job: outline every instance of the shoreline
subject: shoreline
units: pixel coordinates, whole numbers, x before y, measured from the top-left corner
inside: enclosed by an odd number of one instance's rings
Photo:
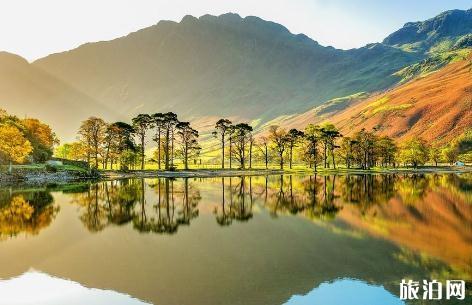
[[[404,168],[376,168],[368,170],[339,168],[335,169],[318,169],[316,172],[312,169],[247,169],[243,170],[237,169],[195,169],[171,171],[159,170],[140,170],[124,172],[118,171],[113,171],[109,170],[100,172],[102,179],[149,178],[155,177],[174,178],[190,178],[195,177],[199,178],[216,177],[254,176],[261,175],[281,175],[312,174],[327,175],[338,174],[342,175],[353,174],[424,174],[428,173],[447,174],[457,174],[472,173],[472,167],[463,167],[440,166],[436,167]]]
[[[333,169],[326,169],[320,168],[316,172],[312,169],[247,169],[243,170],[237,169],[195,169],[171,171],[159,170],[150,170],[120,171],[111,170],[99,171],[98,175],[91,175],[84,171],[61,171],[55,172],[39,171],[27,171],[15,172],[12,174],[0,173],[0,185],[31,184],[52,184],[56,183],[60,184],[84,181],[124,179],[137,178],[205,178],[226,177],[280,175],[353,175],[376,174],[459,174],[472,173],[472,166],[461,167],[443,166],[434,167],[429,167],[409,168],[374,168],[369,170],[341,168]]]

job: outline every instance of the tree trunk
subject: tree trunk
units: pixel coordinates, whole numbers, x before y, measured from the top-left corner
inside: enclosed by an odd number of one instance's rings
[[[327,144],[325,141],[324,145],[324,149],[323,147],[324,153],[323,157],[324,159],[324,168],[326,168],[327,164]]]
[[[229,166],[231,170],[232,168],[232,139],[230,136],[230,140],[229,155]]]
[[[292,165],[293,153],[293,147],[294,146],[290,145],[290,149],[289,164],[289,168],[292,169]]]
[[[253,144],[251,141],[249,149],[249,169],[253,168],[252,167],[252,150]]]
[[[184,161],[185,169],[188,170],[188,146],[186,145],[184,153]]]
[[[265,168],[268,169],[268,148],[266,144],[265,149]]]
[[[157,134],[158,154],[158,168],[160,171],[161,167],[161,132],[160,128],[158,128]]]
[[[142,135],[141,136],[141,170],[144,170],[145,160],[144,162],[145,149],[144,144],[145,146],[145,138],[144,134]]]
[[[223,170],[224,168],[224,161],[225,163],[224,156],[225,144],[224,140],[225,142],[224,132],[222,135],[222,166],[221,164]]]
[[[9,174],[12,174],[12,162],[10,159],[9,163],[9,167],[8,170]]]
[[[333,168],[336,169],[336,165],[335,161],[334,150],[331,151],[332,156]]]
[[[165,169],[168,170],[169,168],[169,156],[170,152],[169,147],[170,139],[169,141],[170,131],[169,129],[166,129],[166,135],[165,152]]]

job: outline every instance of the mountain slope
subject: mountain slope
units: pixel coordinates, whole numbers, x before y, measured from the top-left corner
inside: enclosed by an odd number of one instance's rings
[[[330,121],[340,128],[343,135],[349,135],[363,128],[369,130],[376,129],[380,134],[387,135],[399,140],[407,139],[413,136],[419,136],[431,143],[436,142],[442,145],[461,135],[472,127],[472,58],[470,55],[468,59],[452,63],[433,73],[415,79],[402,85],[382,93],[377,94],[366,99],[355,101],[346,108],[326,116],[311,116],[311,121],[309,120],[310,114],[316,113],[316,109],[278,122],[284,128],[303,128],[308,123],[320,123],[324,121]]]
[[[444,51],[454,46],[454,44],[466,35],[472,33],[472,9],[467,10],[452,10],[444,12],[433,18],[419,22],[410,22],[405,24],[402,28],[385,38],[383,43],[387,45],[399,47],[406,50],[423,52],[436,51]]]
[[[91,98],[63,82],[28,63],[26,60],[16,55],[4,52],[0,52],[0,108],[6,109],[9,113],[13,113],[21,117],[30,115],[36,117],[52,126],[54,131],[64,138],[72,139],[81,121],[94,112],[99,112],[107,117],[116,116],[109,108],[101,105],[95,100]]]
[[[267,119],[283,114],[303,111],[328,99],[361,91],[370,91],[389,87],[400,78],[392,73],[423,57],[381,44],[372,44],[360,49],[345,51],[323,46],[303,35],[294,35],[281,25],[253,17],[242,18],[234,14],[226,14],[217,17],[208,15],[198,18],[187,16],[179,23],[162,21],[156,25],[111,41],[87,44],[71,51],[52,55],[34,62],[34,66],[43,70],[68,83],[78,86],[84,93],[124,114],[133,115],[142,112],[173,111],[187,117],[236,115],[248,119],[262,118]]]

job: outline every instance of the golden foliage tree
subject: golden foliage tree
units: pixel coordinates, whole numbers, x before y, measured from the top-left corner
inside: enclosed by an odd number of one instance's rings
[[[11,174],[12,168],[12,162],[24,162],[27,156],[32,152],[33,148],[30,142],[25,138],[23,134],[17,127],[11,126],[5,125],[7,126],[0,126],[0,154],[5,160],[9,162],[9,171]]]

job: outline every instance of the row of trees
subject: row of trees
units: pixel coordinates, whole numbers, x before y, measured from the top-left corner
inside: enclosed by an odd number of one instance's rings
[[[26,161],[35,162],[43,162],[49,159],[53,153],[53,146],[59,142],[50,127],[37,119],[31,118],[19,119],[18,117],[10,115],[5,111],[0,109],[0,160],[2,164],[9,164],[9,172],[11,173],[13,163],[22,163]]]
[[[316,171],[320,165],[324,168],[336,168],[340,162],[349,168],[369,169],[376,166],[385,167],[390,166],[395,167],[401,164],[416,167],[430,161],[436,164],[441,161],[452,163],[457,160],[458,152],[457,145],[450,145],[441,149],[429,145],[420,138],[413,138],[398,146],[391,137],[378,135],[375,130],[369,131],[363,129],[349,136],[343,136],[333,124],[328,123],[321,125],[310,124],[303,130],[294,129],[286,130],[277,126],[271,126],[256,137],[252,126],[246,123],[234,123],[227,119],[220,119],[215,124],[213,136],[218,139],[221,152],[221,168],[252,168],[255,162],[262,163],[267,169],[272,163],[283,169],[287,165],[292,168],[295,161],[302,162]],[[189,169],[189,161],[193,158],[195,163],[202,150],[198,142],[199,132],[188,123],[180,121],[175,113],[140,114],[133,118],[130,124],[124,122],[106,123],[102,118],[92,117],[82,122],[78,134],[78,142],[66,144],[58,148],[57,153],[61,157],[86,161],[96,168],[112,168],[119,165],[123,169],[134,168],[145,169],[146,153],[149,138],[153,141],[156,148],[151,161],[156,162],[159,169],[172,170],[176,168],[175,159],[180,159],[185,169]]]
[[[86,161],[97,169],[101,166],[103,169],[112,168],[118,164],[124,169],[133,168],[139,163],[141,169],[145,169],[145,156],[147,141],[150,136],[157,146],[154,161],[157,162],[159,170],[162,164],[167,171],[175,168],[174,161],[175,157],[180,157],[186,169],[188,168],[189,159],[197,155],[200,149],[197,140],[199,136],[198,131],[192,128],[189,122],[181,122],[175,113],[169,112],[168,113],[140,114],[133,118],[131,124],[121,122],[107,123],[102,118],[92,117],[82,122],[78,132],[78,142],[66,144],[58,148],[57,153],[60,157]]]
[[[336,167],[337,163],[341,162],[348,168],[355,167],[365,169],[369,169],[375,166],[384,167],[388,166],[409,165],[416,167],[430,161],[436,164],[441,161],[452,163],[457,159],[458,149],[452,146],[448,146],[442,149],[431,147],[421,138],[414,138],[398,146],[390,137],[377,135],[375,131],[360,130],[351,136],[343,136],[333,124],[314,125],[310,123],[303,131],[295,129],[286,130],[277,126],[270,126],[265,134],[255,139],[252,127],[245,123],[234,124],[226,119],[220,119],[215,126],[214,136],[218,138],[221,144],[221,167],[225,168],[225,162],[227,158],[231,169],[233,159],[239,161],[239,168],[244,169],[247,164],[251,169],[254,156],[264,163],[267,169],[271,161],[276,162],[282,170],[288,161],[289,168],[293,168],[294,156],[316,170],[320,164],[325,168]]]

